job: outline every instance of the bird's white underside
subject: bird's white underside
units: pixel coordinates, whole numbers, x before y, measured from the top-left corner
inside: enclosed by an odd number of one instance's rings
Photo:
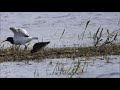
[[[25,44],[31,41],[32,40],[34,39],[31,37],[15,37],[17,36],[13,37],[14,43],[17,45],[21,44]]]

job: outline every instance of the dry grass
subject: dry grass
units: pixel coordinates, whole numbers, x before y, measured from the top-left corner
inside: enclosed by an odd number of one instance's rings
[[[47,48],[41,51],[37,52],[33,54],[30,53],[30,50],[26,50],[20,49],[18,50],[16,47],[15,49],[11,48],[4,49],[0,49],[0,62],[7,61],[14,61],[29,60],[41,60],[49,58],[49,59],[60,58],[74,58],[72,59],[79,57],[90,57],[94,56],[109,55],[120,55],[120,45],[119,45],[111,44],[113,45],[109,45],[94,47],[95,46],[89,47],[75,47],[59,48]]]

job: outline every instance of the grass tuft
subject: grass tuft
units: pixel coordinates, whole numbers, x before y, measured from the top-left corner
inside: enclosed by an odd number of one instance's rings
[[[30,50],[26,50],[20,49],[18,50],[16,47],[15,49],[11,48],[4,49],[0,49],[0,62],[7,61],[15,61],[30,60],[41,60],[49,58],[49,59],[60,58],[71,58],[73,59],[79,57],[90,57],[94,56],[109,55],[120,55],[120,45],[112,44],[108,45],[101,46],[93,47],[95,46],[87,47],[73,47],[57,48],[47,48],[43,50],[33,54],[30,53]]]

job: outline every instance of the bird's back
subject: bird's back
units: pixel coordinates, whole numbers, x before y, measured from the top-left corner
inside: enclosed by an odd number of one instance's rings
[[[51,42],[37,42],[39,43],[35,43],[32,50],[31,49],[31,53],[32,53],[36,52],[42,49]]]

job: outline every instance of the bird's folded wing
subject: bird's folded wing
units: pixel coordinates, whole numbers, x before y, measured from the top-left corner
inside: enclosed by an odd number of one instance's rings
[[[32,50],[31,49],[31,53],[34,53],[42,49],[51,42],[37,42],[39,43],[35,43]]]

